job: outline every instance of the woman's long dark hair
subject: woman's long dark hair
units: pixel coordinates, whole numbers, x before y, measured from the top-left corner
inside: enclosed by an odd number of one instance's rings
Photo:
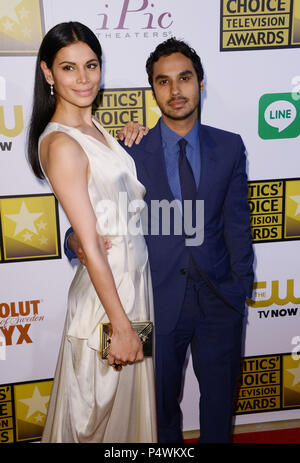
[[[101,46],[97,38],[89,28],[78,22],[66,22],[57,25],[47,32],[43,40],[40,47],[37,59],[35,74],[35,80],[32,115],[29,128],[28,139],[28,159],[33,171],[38,178],[43,179],[44,175],[41,169],[38,156],[38,144],[39,138],[49,122],[55,111],[56,105],[56,96],[50,94],[50,87],[45,78],[40,65],[43,60],[51,70],[56,53],[62,48],[75,42],[81,41],[87,44],[94,52],[97,56],[101,68],[102,60],[102,53]]]

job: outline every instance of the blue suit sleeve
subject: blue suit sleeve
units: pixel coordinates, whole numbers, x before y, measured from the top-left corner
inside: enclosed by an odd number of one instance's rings
[[[70,227],[67,231],[65,235],[64,244],[64,250],[65,254],[69,260],[70,261],[75,258],[77,258],[77,255],[69,248],[68,244],[68,240],[71,234],[75,233],[74,232],[72,227]]]
[[[225,233],[225,240],[230,254],[232,271],[242,283],[245,291],[248,297],[252,296],[253,276],[253,261],[254,257],[251,237],[250,216],[250,212],[248,200],[248,181],[246,171],[246,163],[245,148],[241,137],[238,137],[237,155],[235,165],[233,170],[230,184],[227,193],[224,205]]]

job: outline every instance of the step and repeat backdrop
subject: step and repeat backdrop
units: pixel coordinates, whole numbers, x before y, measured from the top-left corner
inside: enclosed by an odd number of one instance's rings
[[[235,411],[235,423],[242,424],[300,418],[300,128],[300,0],[88,0],[84,2],[71,0],[0,0],[0,333],[0,443],[39,440],[43,428],[65,317],[67,292],[75,270],[65,257],[62,248],[64,233],[70,225],[47,185],[36,180],[30,170],[25,157],[27,133],[31,107],[36,56],[43,34],[57,23],[72,20],[83,22],[95,32],[103,48],[102,89],[94,107],[95,114],[112,135],[130,119],[152,127],[160,116],[147,81],[144,62],[158,43],[172,36],[186,40],[202,58],[205,74],[201,116],[203,123],[242,134],[247,151],[252,234],[255,251],[255,280],[252,297],[247,303],[240,386]],[[182,402],[184,430],[198,429],[198,404],[199,392],[190,361],[187,356]]]

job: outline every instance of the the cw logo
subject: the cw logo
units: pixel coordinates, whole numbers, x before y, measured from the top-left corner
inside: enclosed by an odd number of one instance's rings
[[[294,292],[294,279],[289,279],[286,283],[286,297],[282,298],[279,295],[279,281],[277,280],[271,282],[271,286],[270,297],[266,297],[267,282],[254,282],[253,288],[255,295],[254,299],[247,299],[247,305],[255,308],[259,308],[268,307],[274,304],[281,306],[286,305],[289,303],[300,304],[300,297],[295,297]]]
[[[18,136],[22,131],[24,127],[23,112],[21,105],[13,105],[14,117],[15,123],[13,128],[8,128],[5,123],[4,106],[0,105],[0,134],[10,138]],[[0,75],[0,100],[6,100],[6,81],[4,77]]]
[[[5,123],[4,106],[0,106],[0,135],[3,135],[10,138],[18,136],[22,131],[24,127],[24,123],[22,106],[20,105],[14,105],[13,107],[15,124],[13,128],[8,128]]]
[[[0,76],[0,100],[5,100],[6,98],[6,82],[4,77],[2,76]]]

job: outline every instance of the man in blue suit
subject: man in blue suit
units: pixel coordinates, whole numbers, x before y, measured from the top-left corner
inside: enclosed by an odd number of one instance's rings
[[[147,61],[146,67],[149,81],[162,115],[158,123],[139,144],[126,149],[135,160],[138,178],[146,187],[145,199],[149,212],[148,229],[144,230],[148,247],[154,294],[156,338],[156,380],[159,442],[182,442],[180,400],[182,373],[187,350],[190,345],[194,371],[200,387],[200,442],[230,442],[231,436],[233,404],[240,364],[243,317],[246,297],[252,295],[253,275],[253,254],[250,230],[245,150],[241,137],[235,134],[200,124],[197,118],[203,82],[203,71],[200,59],[194,50],[185,43],[172,38],[158,45]],[[165,234],[159,217],[153,217],[153,205],[166,201],[175,205],[170,221],[170,230]],[[179,215],[173,199],[177,199],[180,220],[191,227],[183,226],[183,233],[178,233],[174,222]],[[158,222],[158,230],[153,234],[153,222]],[[185,222],[181,214],[187,214],[191,211]]]

